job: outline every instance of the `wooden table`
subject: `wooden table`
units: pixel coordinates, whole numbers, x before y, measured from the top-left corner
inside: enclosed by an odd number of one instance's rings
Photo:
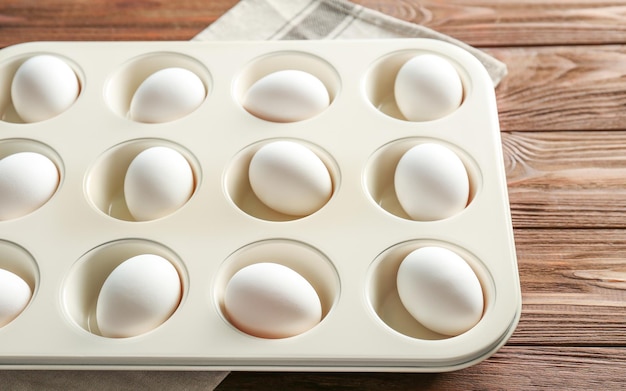
[[[530,1],[486,0],[356,0],[355,2],[410,22],[427,26],[481,48],[508,64],[509,74],[497,89],[505,159],[523,294],[523,311],[519,326],[507,345],[486,361],[462,371],[440,374],[231,373],[218,390],[256,389],[261,390],[288,389],[307,390],[500,389],[505,390],[552,389],[624,389],[626,378],[626,45],[626,0],[536,0]],[[133,1],[89,0],[26,1],[4,0],[0,4],[0,47],[35,40],[188,40],[232,7],[236,0]]]

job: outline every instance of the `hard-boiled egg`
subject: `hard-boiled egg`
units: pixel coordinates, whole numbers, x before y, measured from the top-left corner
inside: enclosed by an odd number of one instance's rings
[[[152,74],[143,81],[134,93],[130,105],[130,116],[134,121],[149,123],[159,123],[172,121],[188,115],[199,107],[204,100],[207,94],[205,86],[201,79],[194,73],[184,68],[173,67],[160,70]]]
[[[243,107],[252,114],[262,119],[275,122],[293,122],[308,119],[320,113],[329,106],[330,98],[324,83],[310,73],[298,70],[282,70],[267,75],[255,82],[249,89],[242,100]]]
[[[55,192],[59,184],[59,173],[55,164],[48,158],[41,154],[33,152],[20,152],[8,156],[0,160],[0,220],[7,220],[17,218],[33,212],[47,202]]]
[[[20,65],[13,78],[11,86],[11,97],[14,108],[21,119],[26,122],[36,122],[45,120],[56,116],[68,109],[75,102],[80,90],[80,84],[74,71],[66,62],[56,56],[48,55],[38,55],[30,58]]]
[[[479,279],[466,261],[456,253],[445,248],[432,246],[420,248],[412,252],[404,258],[397,272],[397,287],[399,296],[403,305],[412,316],[424,326],[440,334],[452,336],[462,334],[476,325],[482,317],[484,302],[482,289]]]
[[[194,188],[194,177],[192,169],[185,157],[177,151],[168,147],[158,146],[149,148],[141,152],[133,159],[128,168],[124,180],[124,195],[128,209],[135,220],[140,221],[153,220],[170,214],[182,207],[192,195]]]
[[[411,148],[402,156],[395,169],[394,180],[395,191],[399,202],[403,209],[412,219],[420,221],[432,221],[450,217],[464,209],[468,203],[469,195],[469,178],[463,163],[456,153],[441,144],[433,143],[424,143]]]
[[[318,324],[321,320],[322,312],[320,300],[316,291],[310,283],[297,272],[281,264],[267,262],[250,265],[239,270],[228,282],[224,296],[224,307],[227,318],[236,327],[242,331],[251,335],[263,338],[285,338],[301,334]]]
[[[422,54],[414,57],[405,63],[400,69],[395,79],[394,92],[396,103],[401,113],[410,121],[425,121],[434,120],[451,113],[459,107],[463,98],[463,85],[460,77],[454,66],[447,60],[440,56],[432,54]]]
[[[0,327],[4,326],[16,318],[24,309],[30,301],[32,294],[30,287],[22,278],[11,272],[0,268]]]
[[[166,259],[160,256],[152,254],[144,254],[135,256],[124,261],[112,271],[106,279],[97,298],[96,311],[96,320],[101,336],[119,338],[136,336],[147,332],[162,324],[171,316],[178,306],[182,295],[182,288],[179,275],[175,267]]]
[[[292,141],[283,140],[271,142],[261,147],[254,155],[250,163],[248,172],[250,184],[254,193],[262,203],[274,210],[288,215],[303,216],[313,213],[322,207],[330,198],[332,191],[332,180],[328,169],[319,157],[309,148],[299,143]]]

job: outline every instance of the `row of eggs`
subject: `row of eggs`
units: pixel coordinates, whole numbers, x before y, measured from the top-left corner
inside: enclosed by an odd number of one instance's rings
[[[287,266],[270,262],[261,262],[246,266],[236,272],[226,285],[223,301],[224,317],[235,327],[245,333],[256,337],[272,339],[293,337],[309,330],[322,321],[322,308],[317,291],[303,276]],[[399,297],[406,310],[423,326],[442,335],[453,336],[466,332],[480,321],[484,308],[484,298],[480,281],[467,262],[455,252],[442,247],[430,246],[414,250],[404,258],[397,272],[396,280]],[[100,289],[96,304],[96,322],[99,335],[112,338],[125,338],[141,335],[154,329],[166,321],[177,309],[182,299],[183,287],[177,270],[167,259],[155,254],[140,254],[123,261],[107,277]],[[19,276],[0,268],[0,327],[9,323],[23,311],[31,299],[31,289]]]
[[[400,69],[395,79],[394,94],[398,108],[408,121],[426,121],[443,117],[458,108],[463,98],[463,84],[454,66],[447,60],[435,54],[421,54],[407,61]],[[75,72],[66,62],[56,56],[43,54],[29,58],[18,67],[11,84],[11,99],[16,112],[23,121],[29,123],[42,121],[57,116],[69,108],[78,97],[81,87]],[[295,122],[310,118],[322,112],[330,103],[330,96],[324,83],[310,73],[298,70],[288,69],[268,74],[255,82],[245,94],[242,104],[247,111],[262,119],[275,122]],[[197,109],[207,96],[207,87],[197,75],[185,68],[173,67],[159,70],[143,80],[132,96],[128,115],[133,120],[146,123],[158,123],[167,122],[183,117]]]
[[[239,270],[227,284],[224,296],[224,313],[230,322],[245,333],[264,338],[284,338],[304,333],[321,321],[322,312],[319,298],[314,288],[304,277],[283,265],[264,261]],[[483,315],[483,298],[480,282],[468,264],[452,251],[436,247],[417,249],[405,258],[397,273],[398,293],[408,312],[427,328],[445,335],[458,335],[473,327]],[[109,275],[100,289],[96,309],[96,321],[101,335],[109,337],[128,337],[143,334],[167,320],[179,305],[183,293],[179,274],[169,261],[156,255],[145,254],[125,260]],[[299,143],[280,141],[267,144],[256,152],[249,165],[250,186],[257,197],[270,208],[291,215],[308,215],[323,206],[331,196],[333,185],[328,169],[315,153]],[[469,185],[466,169],[456,154],[441,144],[424,143],[406,152],[396,167],[394,183],[399,202],[409,216],[417,220],[435,220],[450,216],[464,208],[468,202]],[[193,173],[186,159],[175,150],[164,147],[152,147],[138,154],[127,168],[124,184],[124,197],[130,212],[136,220],[151,220],[172,213],[188,200],[194,189]],[[419,55],[405,63],[396,76],[394,90],[397,106],[409,121],[426,121],[441,117],[455,110],[463,99],[463,87],[457,72],[447,60],[435,55]],[[11,84],[11,100],[16,111],[24,122],[38,122],[57,116],[71,106],[80,93],[80,83],[71,67],[56,56],[41,55],[27,59],[18,69]],[[298,70],[285,70],[269,74],[252,85],[241,103],[249,113],[268,121],[289,122],[304,120],[320,113],[330,104],[329,94],[323,83],[313,75]],[[194,111],[207,96],[207,87],[195,74],[183,68],[166,68],[151,75],[142,82],[132,97],[128,116],[135,121],[150,123],[173,121]],[[32,152],[22,152],[0,159],[0,220],[8,220],[31,212],[47,201],[59,185],[59,171],[46,156]],[[14,274],[0,269],[0,325],[7,324],[25,308],[32,294],[27,284]]]
[[[253,156],[248,167],[249,184],[256,197],[272,210],[292,216],[307,216],[318,210],[327,203],[333,193],[333,181],[327,167],[315,152],[301,143],[287,140],[267,142]],[[413,220],[430,221],[447,218],[463,210],[468,203],[470,188],[468,174],[462,161],[452,150],[441,144],[429,142],[417,145],[405,152],[395,168],[394,187],[400,205]],[[172,147],[156,146],[145,149],[133,158],[125,173],[123,191],[127,208],[135,221],[149,221],[169,215],[184,205],[192,196],[195,186],[194,172],[186,158]],[[55,192],[59,184],[59,173],[55,164],[47,156],[34,152],[18,152],[0,159],[0,221],[13,219],[29,214],[47,202]]]

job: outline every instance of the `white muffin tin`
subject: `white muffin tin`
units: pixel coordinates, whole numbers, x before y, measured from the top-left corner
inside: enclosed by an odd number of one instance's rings
[[[494,89],[488,74],[479,61],[466,51],[441,41],[415,39],[369,41],[177,42],[46,42],[19,45],[0,50],[0,158],[22,150],[44,153],[59,166],[61,180],[58,190],[45,205],[24,217],[0,222],[0,267],[20,275],[33,288],[33,298],[21,315],[0,330],[0,366],[5,368],[180,369],[378,371],[436,372],[463,368],[485,359],[503,345],[515,329],[520,315],[521,298]],[[400,304],[394,279],[400,262],[412,249],[435,244],[456,251],[469,263],[481,281],[485,300],[484,316],[474,328],[456,337],[439,336],[418,324]],[[244,265],[266,261],[282,263],[302,274],[318,290],[324,314],[321,323],[301,335],[283,339],[265,339],[247,335],[230,325],[223,313],[222,297],[228,279]],[[121,261],[140,253],[155,253],[169,259],[178,269],[183,285],[183,298],[177,310],[164,324],[145,334],[129,338],[100,337],[94,321],[95,301],[104,279]],[[327,166],[333,179],[333,195],[326,205],[308,217],[294,218],[264,208],[250,190],[246,169],[252,155],[263,143],[279,139],[297,140],[313,149]],[[403,152],[423,141],[437,141],[456,151],[466,166],[471,182],[471,199],[465,211],[444,220],[428,222],[411,221],[402,211],[393,191],[393,170]],[[170,216],[147,222],[133,222],[125,208],[121,188],[126,167],[137,152],[154,145],[172,146],[190,161],[196,180],[196,189],[186,205]],[[399,118],[392,94],[394,76],[405,61],[419,53],[438,53],[452,62],[461,76],[465,93],[463,103],[455,112],[432,122],[410,122]],[[20,64],[34,54],[60,55],[75,71],[82,85],[79,97],[68,110],[50,120],[23,124],[15,114],[10,99],[10,80]],[[301,69],[319,77],[330,91],[331,104],[323,113],[301,122],[275,123],[257,118],[245,111],[239,102],[248,87],[262,76],[281,69]],[[194,71],[208,87],[207,98],[197,110],[181,119],[161,124],[136,123],[127,117],[130,100],[139,83],[154,71],[175,65]]]

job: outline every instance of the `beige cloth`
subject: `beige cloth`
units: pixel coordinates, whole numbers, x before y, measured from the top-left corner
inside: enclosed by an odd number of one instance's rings
[[[508,73],[505,64],[470,46],[433,30],[396,19],[386,15],[343,0],[243,0],[197,36],[193,40],[252,40],[395,38],[422,37],[439,39],[453,43],[470,51],[484,64],[496,85]],[[90,370],[80,371],[32,371],[0,371],[0,383],[4,390],[87,390],[94,389],[99,391],[114,390],[214,390],[229,372],[215,371],[94,371]]]
[[[432,38],[449,42],[468,50],[483,63],[496,86],[507,73],[507,68],[505,64],[481,51],[453,38],[422,26],[406,22],[344,0],[243,0],[194,38],[194,40],[281,40],[314,39],[411,38]]]

